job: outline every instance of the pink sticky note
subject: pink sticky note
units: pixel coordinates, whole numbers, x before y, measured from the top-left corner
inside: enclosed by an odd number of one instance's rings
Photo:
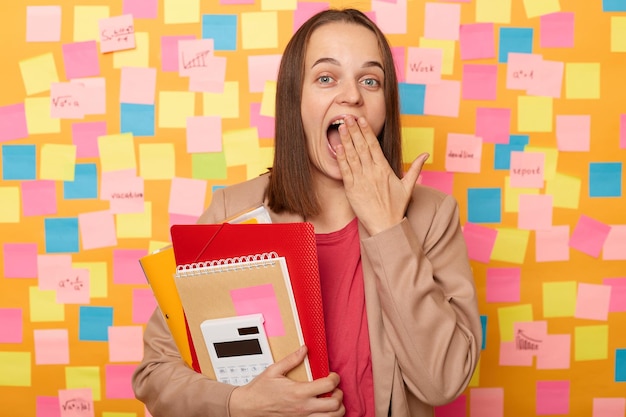
[[[512,151],[510,159],[510,186],[517,188],[543,188],[544,184],[545,160],[545,154],[541,152],[534,152]]]
[[[466,222],[463,228],[463,233],[468,249],[469,258],[484,263],[489,263],[497,235],[497,230],[476,224]]]
[[[132,14],[134,19],[156,19],[158,15],[158,0],[123,0],[123,14]]]
[[[564,63],[555,61],[545,61],[545,60],[536,66],[536,74],[530,82],[526,91],[528,95],[535,96],[543,96],[556,98],[560,98],[563,83]]]
[[[569,243],[571,247],[589,255],[593,257],[598,258],[602,250],[602,248],[611,228],[610,226],[594,219],[583,214],[579,218],[571,237]]]
[[[135,398],[131,382],[132,375],[137,365],[105,365],[105,374],[106,384],[105,389],[107,399],[133,399]]]
[[[540,44],[541,48],[572,48],[574,45],[574,34],[575,22],[574,24],[575,14],[572,12],[559,12],[540,16]]]
[[[626,149],[626,114],[621,114],[620,117],[620,127],[619,131],[620,149]]]
[[[167,72],[174,72],[179,70],[179,51],[178,42],[181,40],[190,40],[195,39],[195,35],[176,35],[172,36],[163,36],[161,39],[161,63],[162,71]]]
[[[518,228],[528,230],[550,230],[552,227],[553,211],[553,195],[548,195],[521,194],[519,198]]]
[[[569,414],[570,392],[570,381],[537,381],[536,386],[536,415],[565,415]]]
[[[472,64],[465,64],[463,67],[462,98],[469,100],[495,100],[497,96],[497,83],[498,69],[497,65],[485,64],[486,65]]]
[[[466,395],[461,395],[451,402],[447,404],[434,407],[434,413],[435,417],[466,417],[467,403],[467,399]]]
[[[107,134],[107,126],[106,121],[96,121],[92,122],[81,122],[72,124],[72,142],[76,147],[76,158],[88,158],[99,157],[99,152],[97,140],[99,136],[103,136]]]
[[[272,284],[267,284],[250,287],[235,289],[230,291],[230,295],[237,315],[245,315],[249,314],[262,313],[264,318],[264,327],[268,337],[277,336],[283,336],[285,332],[284,324],[280,312],[280,310],[274,289]]]
[[[0,308],[0,328],[3,330],[0,333],[0,343],[22,343],[23,339],[23,324],[22,309],[18,308]]]
[[[61,6],[27,6],[26,37],[26,42],[56,42],[60,41],[61,35],[61,19],[62,13]]]
[[[86,250],[116,246],[117,244],[115,221],[113,212],[109,210],[79,213],[78,218],[81,241],[81,249]]]
[[[119,101],[122,103],[141,104],[145,104],[150,105],[155,103],[156,77],[156,68],[128,67],[123,67],[121,70],[120,95]]]
[[[591,115],[556,115],[556,138],[559,151],[582,152],[588,152],[590,149],[590,141]]]
[[[491,417],[504,417],[504,390],[501,388],[470,388],[469,414],[470,416]]]
[[[461,172],[476,173],[480,172],[482,156],[482,139],[473,135],[449,133],[447,139],[445,167],[447,171],[454,172]]]
[[[176,224],[194,224],[198,221],[199,215],[186,215],[169,213],[169,227]]]
[[[547,335],[547,321],[531,321],[527,322],[518,322],[514,323],[515,350],[528,353],[534,356],[541,352],[543,348],[543,345]]]
[[[304,2],[298,1],[296,10],[293,13],[293,32],[295,33],[300,27],[304,22],[317,13],[321,11],[325,10],[329,8],[329,2]]]
[[[113,282],[116,284],[146,284],[146,279],[139,262],[139,259],[147,254],[147,250],[139,249],[113,249]]]
[[[248,72],[249,92],[254,93],[263,93],[265,89],[265,85],[266,81],[276,81],[279,67],[282,56],[281,54],[274,54],[270,55],[260,55],[256,56],[252,55],[248,57]]]
[[[84,115],[98,115],[106,113],[106,82],[104,77],[97,77],[95,78],[79,78],[70,80],[71,83],[78,83],[84,86],[85,90],[85,96],[83,99]]]
[[[106,53],[116,51],[134,49],[136,45],[135,40],[135,32],[133,14],[126,14],[117,16],[105,18],[99,20],[100,41],[100,53]]]
[[[223,93],[226,74],[227,57],[214,57],[210,56],[203,58],[206,66],[197,68],[190,73],[189,78],[189,85],[188,90],[195,92]]]
[[[427,186],[437,189],[447,194],[452,195],[453,191],[454,177],[454,173],[450,172],[422,171],[420,177],[420,183]]]
[[[132,323],[141,324],[147,323],[149,319],[155,310],[157,303],[153,293],[151,289],[133,289],[132,296]]]
[[[262,115],[260,114],[261,104],[259,103],[250,103],[250,126],[257,128],[259,138],[275,138],[275,118],[273,117]]]
[[[439,83],[441,80],[441,74],[443,62],[443,49],[434,48],[408,47],[407,69],[405,75],[407,83],[420,84],[428,84]]]
[[[37,396],[36,401],[36,417],[60,417],[61,415],[59,400],[57,396]]]
[[[427,2],[425,6],[425,14],[424,37],[428,39],[451,40],[455,41],[459,39],[459,34],[461,11],[460,5],[456,4],[444,4]]]
[[[21,183],[22,199],[22,208],[24,216],[30,216],[53,215],[57,214],[57,200],[56,185],[55,181],[47,180],[36,180],[34,181],[25,181]]]
[[[508,57],[506,75],[506,88],[514,90],[527,90],[531,85],[534,79],[538,76],[537,71],[543,59],[542,59],[541,55],[521,53],[509,53]]]
[[[129,213],[143,213],[145,209],[144,184],[143,178],[135,175],[133,170],[123,170],[119,171],[111,171],[102,173],[102,184],[100,194],[100,199],[110,201],[110,210],[112,214]]]
[[[407,1],[403,0],[393,3],[377,0],[372,0],[371,7],[371,13],[367,15],[375,14],[373,19],[385,34],[407,34]]]
[[[51,365],[49,364],[65,365],[69,364],[69,338],[67,329],[34,329],[35,358],[36,365]]]
[[[577,299],[574,317],[582,319],[601,320],[606,321],[608,318],[609,308],[611,296],[611,286],[594,284],[578,283]]]
[[[5,106],[0,106],[0,142],[8,141],[17,139],[26,138],[28,134],[24,102]]]
[[[90,288],[89,269],[80,269],[72,268],[72,274],[59,281],[56,293],[56,301],[60,304],[89,304],[90,298]]]
[[[143,357],[143,328],[140,326],[111,326],[108,328],[109,362],[139,362]]]
[[[64,62],[66,77],[68,79],[97,76],[101,74],[99,65],[97,44],[94,39],[93,41],[87,41],[64,44],[62,47]]]
[[[214,56],[214,39],[194,39],[192,40],[180,40],[178,43],[178,71],[180,76],[191,76],[196,69],[208,68],[209,62],[206,58]]]
[[[71,255],[61,254],[43,254],[37,256],[37,266],[38,286],[40,290],[57,290],[59,287],[59,282],[70,276],[71,278],[73,272]]]
[[[460,26],[459,43],[460,56],[462,60],[487,59],[495,57],[495,48],[494,23],[474,23],[472,24],[465,24]]]
[[[520,268],[488,268],[486,278],[486,302],[520,302],[520,290],[521,272]]]
[[[535,235],[536,239],[535,245],[536,249],[536,262],[569,261],[569,244],[570,234],[568,225],[560,225],[558,226],[553,226],[549,229],[537,230]]]
[[[561,335],[547,335],[543,341],[541,350],[536,354],[536,369],[570,369],[571,349],[571,335],[567,334],[563,334]]]
[[[224,5],[243,4],[254,4],[255,0],[220,0],[220,4]]]
[[[169,213],[191,216],[200,216],[204,210],[206,193],[207,188],[206,181],[202,180],[176,177],[172,179],[170,191],[170,196],[168,210]]]
[[[476,113],[476,136],[481,137],[484,143],[508,144],[510,139],[511,109],[507,108],[492,108],[478,107]]]
[[[406,76],[405,69],[406,65],[405,54],[405,46],[396,46],[391,48],[392,55],[394,62],[394,64],[396,71],[397,82],[406,82]]]
[[[436,84],[429,84],[426,88],[425,96],[424,113],[425,115],[429,115],[451,117],[458,117],[460,105],[460,95],[461,85],[459,81],[455,80],[443,80]]]
[[[60,408],[60,417],[95,417],[92,388],[77,388],[75,389],[60,389],[58,392],[58,397]]]
[[[623,417],[626,413],[626,398],[620,398],[617,397],[613,398],[593,398],[593,408],[592,417]]]
[[[522,366],[531,367],[533,364],[533,360],[534,354],[530,351],[516,349],[516,341],[510,342],[500,342],[499,363],[500,366]]]
[[[82,119],[85,114],[85,105],[86,93],[84,85],[77,83],[64,82],[60,83],[52,83],[50,87],[50,98],[51,110],[50,115],[52,118],[71,119]]]
[[[36,243],[3,243],[4,278],[36,278],[38,274],[37,267],[37,253],[38,251]]]
[[[187,152],[191,153],[222,152],[222,121],[221,117],[215,116],[193,116],[187,118],[186,135],[187,133]]]
[[[611,228],[603,246],[602,257],[605,260],[626,260],[626,225],[611,225]]]
[[[609,306],[609,312],[626,312],[626,277],[621,278],[607,278],[603,279],[603,285],[610,286],[611,288],[611,296]]]

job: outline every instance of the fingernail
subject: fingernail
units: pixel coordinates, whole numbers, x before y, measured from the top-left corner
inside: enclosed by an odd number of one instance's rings
[[[364,126],[365,126],[367,122],[366,121],[364,117],[360,117],[358,120],[359,125]]]

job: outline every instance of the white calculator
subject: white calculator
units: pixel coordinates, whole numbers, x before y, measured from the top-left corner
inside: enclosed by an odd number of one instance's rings
[[[252,314],[218,319],[205,320],[201,325],[201,329],[210,357],[215,374],[218,381],[238,386],[245,385],[274,362],[264,327],[264,319],[262,314]]]

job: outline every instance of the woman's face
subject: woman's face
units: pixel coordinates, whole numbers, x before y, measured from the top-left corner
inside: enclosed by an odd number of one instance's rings
[[[334,179],[341,180],[341,176],[333,147],[340,143],[336,123],[349,115],[356,118],[364,116],[377,136],[381,132],[385,121],[384,74],[381,55],[375,34],[361,25],[338,22],[324,25],[316,29],[311,35],[306,52],[301,107],[302,120],[306,138],[308,155],[314,169],[314,177],[321,174]]]

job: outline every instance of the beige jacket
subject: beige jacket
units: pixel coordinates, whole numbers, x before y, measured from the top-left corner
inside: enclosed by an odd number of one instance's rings
[[[377,417],[424,417],[433,415],[432,406],[446,404],[462,393],[468,384],[479,359],[482,333],[474,282],[460,225],[457,204],[453,197],[427,187],[417,186],[405,218],[401,223],[372,237],[360,225],[362,263],[370,338]],[[212,381],[188,368],[181,358],[158,308],[147,325],[144,337],[144,358],[133,375],[133,388],[138,399],[145,403],[154,417],[194,416],[228,417],[228,403],[233,386]],[[265,175],[243,183],[215,191],[209,208],[199,219],[199,223],[216,223],[237,213],[266,203],[264,196],[269,178]],[[271,213],[273,223],[303,221],[299,216]]]

